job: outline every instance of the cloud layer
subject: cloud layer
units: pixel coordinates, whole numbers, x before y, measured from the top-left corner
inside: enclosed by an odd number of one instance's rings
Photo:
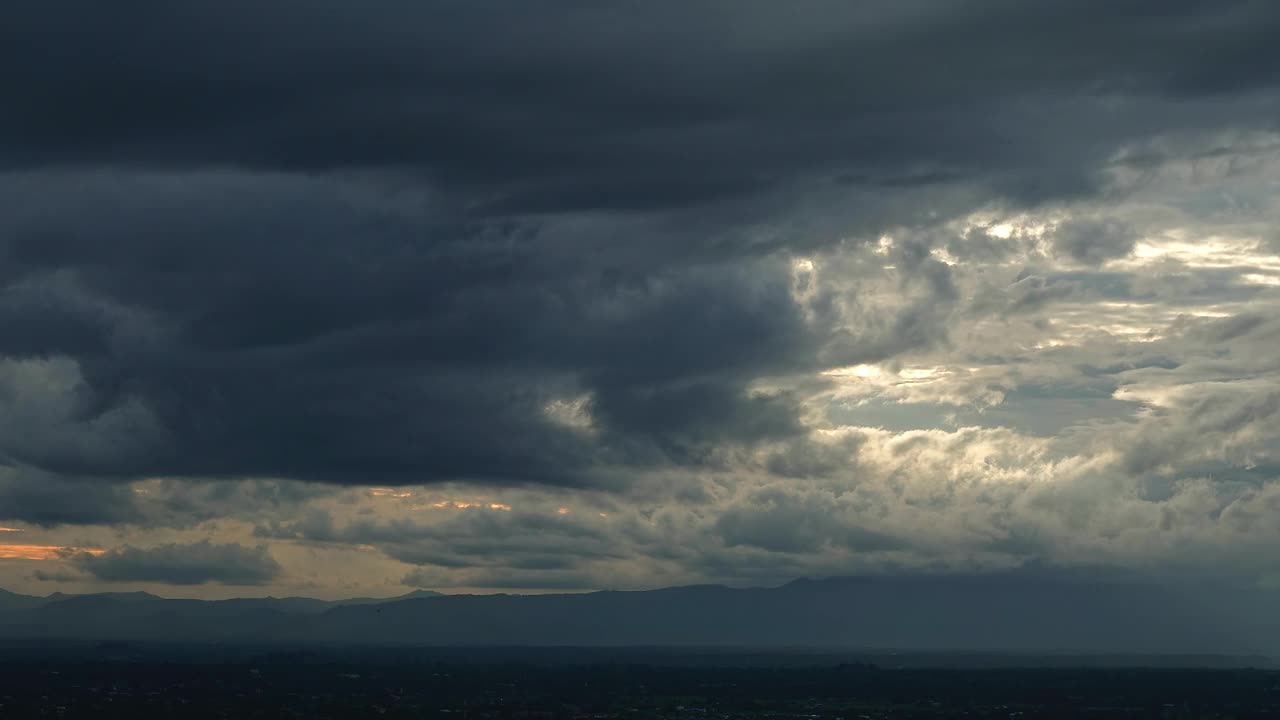
[[[669,6],[560,2],[536,10],[516,2],[194,3],[119,8],[61,0],[8,8],[0,44],[8,111],[0,128],[0,523],[24,527],[37,545],[109,548],[55,568],[0,564],[0,583],[50,587],[34,575],[155,586],[215,582],[330,595],[421,587],[537,589],[768,582],[809,574],[970,571],[1043,564],[1268,584],[1275,571],[1244,554],[1274,548],[1280,324],[1279,206],[1279,10],[1261,2],[1003,2],[766,3],[701,0]],[[320,571],[338,558],[352,570],[341,580]]]

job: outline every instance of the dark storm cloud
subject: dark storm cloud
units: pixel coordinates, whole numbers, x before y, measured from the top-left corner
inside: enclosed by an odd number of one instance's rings
[[[6,468],[0,465],[0,520],[25,522],[44,527],[66,524],[105,524],[137,522],[142,516],[134,502],[133,494],[127,487],[90,480],[61,477],[25,468]]]
[[[792,368],[822,340],[801,320],[789,294],[787,264],[778,259],[655,270],[636,276],[616,266],[593,267],[571,247],[534,247],[524,231],[458,221],[417,192],[399,199],[337,182],[217,175],[138,178],[120,188],[103,177],[53,176],[16,184],[19,206],[4,234],[10,272],[50,296],[100,299],[49,305],[92,331],[89,345],[76,333],[40,334],[38,344],[8,335],[6,353],[35,367],[51,354],[74,358],[76,365],[54,364],[63,380],[40,405],[61,407],[61,413],[37,412],[26,437],[5,439],[5,451],[23,462],[63,474],[265,476],[379,483],[451,478],[579,483],[596,441],[550,423],[544,408],[558,398],[586,391],[611,463],[696,458],[712,442],[773,437],[797,431],[793,401],[783,394],[744,397],[744,384],[758,373]],[[124,406],[143,413],[109,443],[104,434],[122,424],[102,422]],[[68,201],[80,208],[72,219],[58,208]]]
[[[22,1],[6,8],[0,63],[16,69],[1,82],[9,110],[0,122],[0,145],[13,166],[84,163],[174,165],[211,164],[308,171],[376,167],[418,171],[491,206],[513,209],[648,208],[682,206],[767,190],[805,173],[827,173],[874,184],[900,185],[902,177],[950,178],[982,174],[1007,191],[1030,197],[1084,189],[1118,138],[1209,119],[1194,109],[1160,116],[1152,103],[1213,98],[1200,112],[1248,124],[1228,96],[1272,87],[1280,67],[1272,42],[1280,13],[1268,3],[1125,0],[1117,3],[913,2],[858,4],[813,0],[785,9],[772,2],[707,0],[673,4],[562,2],[534,7],[522,2],[249,2],[104,5],[86,0]]]
[[[799,432],[800,400],[783,391],[747,392],[756,379],[871,361],[943,342],[958,289],[927,243],[902,242],[893,252],[910,305],[846,318],[832,291],[802,310],[792,297],[790,253],[816,251],[849,232],[938,221],[981,204],[1035,202],[1093,191],[1123,144],[1164,132],[1270,126],[1276,109],[1274,35],[1280,11],[1263,3],[900,2],[856,5],[818,0],[799,10],[769,2],[607,3],[325,2],[128,3],[23,1],[7,5],[0,20],[0,87],[8,110],[0,115],[0,324],[0,356],[21,369],[19,400],[1,409],[0,457],[56,476],[129,480],[145,477],[277,478],[377,484],[464,480],[582,485],[619,481],[607,468],[714,463],[716,447],[791,439]],[[1076,290],[1033,278],[1011,303],[1032,310]],[[1124,243],[1089,239],[1064,246],[1077,260],[1116,256]],[[558,417],[547,408],[581,398],[582,417]],[[999,257],[999,243],[986,241],[974,253]],[[22,510],[35,523],[60,516]]]
[[[270,582],[281,574],[282,568],[268,552],[266,546],[246,547],[236,544],[216,544],[206,541],[188,545],[172,544],[149,548],[126,547],[113,549],[98,555],[83,553],[74,556],[70,559],[74,566],[99,580],[107,582],[151,582],[178,585],[197,585],[213,582],[231,585],[260,585]]]

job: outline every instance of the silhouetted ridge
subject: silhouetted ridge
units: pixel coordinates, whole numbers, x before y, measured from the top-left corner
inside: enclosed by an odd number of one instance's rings
[[[625,645],[886,648],[913,650],[1044,651],[1151,653],[1264,653],[1280,648],[1280,622],[1271,611],[1274,596],[1264,591],[1239,591],[1227,596],[1138,583],[1082,583],[1043,574],[1000,573],[987,575],[923,576],[798,579],[780,587],[735,589],[719,585],[694,585],[654,590],[535,595],[440,595],[424,590],[385,600],[322,601],[300,598],[213,601],[169,600],[133,593],[76,596],[54,601],[0,595],[0,638],[58,638],[94,640],[244,642],[290,645],[468,646]]]

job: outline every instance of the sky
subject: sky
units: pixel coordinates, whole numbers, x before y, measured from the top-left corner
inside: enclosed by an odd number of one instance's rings
[[[173,597],[397,595],[419,587],[449,592],[548,592],[699,584],[774,585],[799,577],[1040,571],[1251,588],[1280,583],[1280,12],[1265,0],[868,0],[622,2],[618,0],[248,0],[105,3],[98,0],[16,0],[0,13],[0,540],[0,588],[36,594],[142,589]]]

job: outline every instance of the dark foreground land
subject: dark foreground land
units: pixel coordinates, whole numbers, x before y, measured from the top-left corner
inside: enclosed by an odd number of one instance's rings
[[[75,718],[437,718],[452,720],[573,718],[580,720],[671,718],[707,720],[718,718],[764,718],[816,720],[820,718],[1280,718],[1280,670],[1170,667],[1074,667],[1079,662],[1102,662],[1098,658],[884,655],[846,663],[831,655],[676,651],[531,650],[259,653],[227,650],[142,651],[130,647],[101,646],[90,648],[6,648],[0,658],[0,718],[52,717]],[[1196,660],[1164,661],[1167,666]]]

